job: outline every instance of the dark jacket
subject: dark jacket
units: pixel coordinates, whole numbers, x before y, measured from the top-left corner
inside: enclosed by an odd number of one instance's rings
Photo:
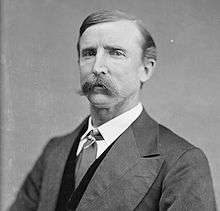
[[[144,110],[139,117],[116,141],[97,169],[86,190],[76,210],[84,211],[111,210],[120,210],[124,211],[133,210],[145,210],[152,211],[157,210],[184,211],[212,211],[216,210],[213,186],[208,163],[204,153],[199,149],[178,136],[168,129],[154,121]],[[64,169],[67,158],[74,141],[82,128],[87,123],[87,119],[73,132],[65,136],[55,138],[50,141],[45,148],[42,154],[29,174],[19,192],[16,200],[10,210],[13,211],[28,211],[32,210],[45,211],[51,211],[55,210],[56,203]]]

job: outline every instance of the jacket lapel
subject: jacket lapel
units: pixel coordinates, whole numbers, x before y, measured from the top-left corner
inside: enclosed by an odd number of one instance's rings
[[[163,159],[159,156],[158,141],[158,125],[154,120],[149,117],[145,111],[143,111],[136,121],[119,137],[110,150],[97,169],[86,190],[80,202],[77,210],[128,210],[133,210],[140,202],[149,189],[156,177],[163,163]]]
[[[40,205],[38,210],[44,210],[51,211],[55,210],[56,202],[58,196],[64,170],[69,154],[73,144],[73,142],[77,140],[77,138],[82,131],[84,131],[85,126],[87,126],[87,122],[88,118],[83,121],[83,122],[74,132],[68,135],[63,139],[58,141],[60,142],[55,144],[57,144],[47,158],[47,166],[45,169],[45,174],[44,172],[45,177],[42,186],[42,201]]]

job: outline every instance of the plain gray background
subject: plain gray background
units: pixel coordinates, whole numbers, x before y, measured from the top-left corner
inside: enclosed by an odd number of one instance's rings
[[[12,201],[25,176],[39,155],[43,147],[50,138],[56,135],[64,134],[74,129],[88,113],[87,100],[75,94],[79,87],[79,77],[77,64],[76,43],[79,27],[82,21],[88,14],[97,9],[119,9],[137,16],[145,22],[156,41],[159,55],[157,66],[157,70],[150,81],[145,84],[143,90],[143,103],[148,111],[156,120],[170,128],[175,132],[203,149],[209,160],[212,172],[217,201],[220,205],[220,159],[219,152],[220,144],[219,140],[220,134],[220,100],[219,96],[220,80],[220,0],[114,0],[110,1],[92,0],[4,0],[2,4],[2,65],[3,69],[2,76],[2,165],[2,209],[4,210]]]

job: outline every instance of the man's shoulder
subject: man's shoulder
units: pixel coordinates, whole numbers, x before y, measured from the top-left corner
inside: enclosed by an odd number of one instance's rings
[[[142,144],[147,140],[149,136],[151,141],[150,146],[157,146],[157,151],[161,156],[165,158],[165,160],[173,160],[177,159],[186,152],[191,150],[200,153],[201,150],[188,141],[178,135],[170,129],[159,123],[155,120],[144,110],[136,122],[134,122],[133,126],[136,137],[142,136],[146,138],[141,138],[141,146],[145,147],[146,152],[147,151],[149,146],[147,144]]]
[[[179,150],[187,150],[195,147],[193,144],[178,135],[170,129],[160,124],[159,125],[159,141],[160,147],[164,153],[169,152],[170,150],[174,151]]]
[[[199,148],[183,138],[178,135],[171,130],[164,126],[159,124],[159,144],[160,152],[161,156],[165,158],[166,163],[171,167],[177,160],[181,160],[182,158],[190,160],[195,158],[199,158],[204,161],[207,160],[207,159],[203,151]]]

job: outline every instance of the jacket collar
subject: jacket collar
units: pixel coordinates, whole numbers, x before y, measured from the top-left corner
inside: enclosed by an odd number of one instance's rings
[[[134,134],[134,136],[137,146],[139,152],[142,157],[148,156],[159,155],[159,127],[158,123],[149,116],[145,110],[144,108],[141,114],[137,119],[131,126],[131,128]]]

